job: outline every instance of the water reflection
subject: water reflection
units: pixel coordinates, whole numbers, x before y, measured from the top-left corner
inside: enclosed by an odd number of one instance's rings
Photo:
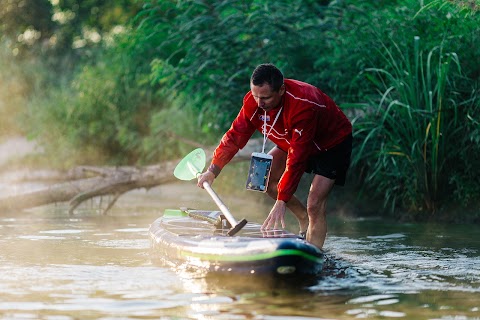
[[[318,278],[291,282],[281,282],[274,278],[224,276],[199,274],[187,266],[174,268],[164,261],[154,258],[148,237],[148,226],[168,207],[175,207],[185,188],[183,184],[146,193],[138,192],[121,198],[109,216],[98,215],[94,209],[82,208],[71,218],[61,206],[0,217],[0,318],[89,319],[132,319],[145,318],[162,319],[380,319],[391,318],[418,319],[480,319],[480,249],[479,226],[443,226],[390,223],[376,219],[330,219],[326,248],[328,258],[325,270]],[[211,209],[211,204],[199,189],[198,199],[193,189],[186,201],[200,208]],[[249,208],[255,203],[244,204],[244,199],[237,198],[230,200],[224,199],[235,211],[239,207],[250,212],[265,212],[264,208]],[[252,214],[246,219],[260,222],[264,216]]]
[[[184,294],[177,290],[178,284],[176,278],[166,270],[159,270],[158,268],[144,267],[129,268],[116,266],[55,265],[47,267],[36,266],[17,268],[15,272],[7,271],[2,267],[1,274],[9,274],[9,279],[0,278],[6,285],[2,286],[2,301],[0,305],[0,311],[7,311],[14,312],[32,310],[39,312],[40,314],[61,311],[82,311],[82,314],[127,314],[136,315],[138,311],[144,314],[153,310],[177,308],[186,305],[183,298],[179,299],[179,296]]]

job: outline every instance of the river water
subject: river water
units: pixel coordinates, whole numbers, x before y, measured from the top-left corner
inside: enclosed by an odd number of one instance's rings
[[[442,225],[397,223],[375,218],[364,219],[343,217],[332,214],[329,221],[329,232],[325,246],[328,260],[324,273],[308,283],[280,284],[267,279],[244,277],[223,277],[196,274],[188,270],[177,270],[162,262],[150,249],[148,225],[161,215],[164,209],[186,206],[202,209],[216,209],[207,194],[190,183],[180,182],[146,191],[138,190],[123,196],[106,216],[98,213],[101,203],[94,201],[81,206],[73,216],[69,216],[65,205],[48,206],[11,214],[0,214],[0,319],[269,319],[385,319],[392,318],[415,319],[480,319],[480,227],[476,225]],[[237,195],[223,198],[237,216],[261,223],[271,204]],[[295,228],[290,219],[289,228]]]

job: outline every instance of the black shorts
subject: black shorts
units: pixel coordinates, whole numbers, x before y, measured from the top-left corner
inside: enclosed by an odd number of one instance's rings
[[[322,152],[313,156],[308,159],[308,163],[305,172],[317,174],[328,178],[334,180],[336,185],[342,186],[345,184],[346,176],[350,163],[352,147],[352,133],[346,139],[336,146],[324,152]]]

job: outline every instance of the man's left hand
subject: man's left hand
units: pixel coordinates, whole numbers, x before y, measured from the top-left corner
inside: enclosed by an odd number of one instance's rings
[[[262,230],[277,229],[277,225],[282,227],[284,230],[285,226],[285,222],[286,202],[285,202],[281,200],[277,200],[274,205],[265,221],[264,222],[261,228]]]

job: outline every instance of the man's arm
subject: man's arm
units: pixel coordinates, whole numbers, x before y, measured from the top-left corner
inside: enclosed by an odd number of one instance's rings
[[[317,119],[318,113],[313,109],[308,109],[300,114],[296,115],[292,122],[292,136],[286,162],[286,168],[278,183],[278,193],[277,200],[288,202],[295,192],[307,165],[307,161],[312,151],[315,147],[313,142],[315,136]]]
[[[236,153],[245,146],[255,131],[256,129],[248,116],[247,108],[252,108],[248,103],[252,104],[248,99],[252,94],[247,94],[244,99],[244,103],[239,113],[232,123],[231,127],[229,129],[223,136],[219,144],[215,150],[208,171],[212,172],[216,177],[227,163],[229,163]]]

